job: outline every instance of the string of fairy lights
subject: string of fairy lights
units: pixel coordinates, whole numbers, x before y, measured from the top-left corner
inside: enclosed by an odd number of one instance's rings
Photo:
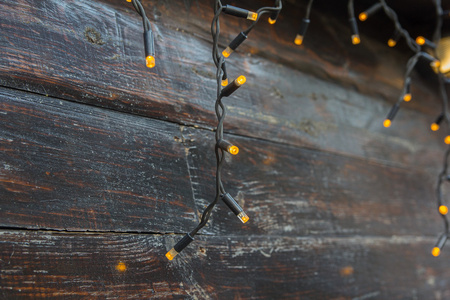
[[[170,261],[194,240],[194,236],[207,224],[213,210],[221,199],[242,222],[246,223],[249,219],[242,208],[230,194],[226,192],[222,179],[222,174],[226,153],[237,155],[240,149],[231,142],[224,139],[224,122],[227,111],[222,99],[231,95],[246,82],[245,76],[241,75],[229,83],[226,65],[229,57],[247,38],[249,34],[264,14],[270,14],[268,18],[269,25],[275,23],[282,8],[282,0],[275,0],[274,7],[261,7],[255,12],[245,9],[229,5],[223,5],[220,0],[215,0],[214,9],[214,16],[211,24],[212,44],[212,56],[216,69],[216,79],[217,87],[216,91],[215,112],[217,119],[217,126],[215,130],[215,148],[216,166],[215,195],[212,202],[205,209],[197,226],[180,240],[175,245],[166,255]],[[359,21],[364,22],[377,13],[381,11],[392,21],[395,27],[395,31],[387,43],[389,47],[395,47],[401,38],[414,54],[407,62],[402,91],[398,99],[392,107],[383,123],[384,127],[390,127],[403,102],[408,102],[412,100],[411,87],[412,80],[411,75],[419,60],[426,60],[437,74],[442,102],[442,112],[431,125],[431,130],[436,131],[440,129],[442,123],[445,122],[450,128],[450,116],[448,112],[448,99],[445,85],[447,81],[444,75],[440,70],[440,61],[436,50],[436,46],[441,38],[441,30],[444,16],[448,16],[449,12],[442,9],[441,0],[433,0],[436,10],[436,25],[432,38],[428,39],[422,36],[413,39],[407,30],[402,27],[395,11],[383,0],[379,0],[370,7],[358,15]],[[449,211],[442,198],[442,187],[445,182],[450,181],[450,174],[448,168],[449,149],[445,152],[443,168],[438,177],[436,190],[437,208],[444,221],[444,231],[439,237],[435,246],[432,250],[432,256],[439,256],[441,251],[450,235],[447,215]],[[220,19],[225,14],[249,20],[251,24],[234,38],[222,52],[219,51]],[[132,3],[137,12],[141,15],[143,22],[146,65],[150,68],[155,66],[154,40],[151,25],[139,0],[126,0]],[[355,46],[361,42],[354,7],[354,0],[348,0],[347,7],[351,33],[351,41]],[[302,46],[310,21],[310,16],[313,0],[308,0],[304,17],[301,22],[300,28],[294,40],[294,44]],[[450,134],[443,141],[450,146]]]
[[[407,62],[402,91],[397,101],[392,107],[383,123],[384,127],[390,127],[392,122],[400,108],[401,102],[408,102],[412,100],[411,89],[411,74],[420,59],[424,59],[429,62],[431,68],[437,73],[440,92],[443,104],[443,110],[441,113],[431,125],[431,130],[436,131],[440,129],[440,125],[444,120],[450,127],[450,117],[448,111],[448,100],[445,86],[446,80],[444,75],[440,70],[440,61],[436,52],[436,46],[441,38],[441,30],[444,16],[448,16],[450,12],[442,10],[441,0],[433,0],[436,10],[436,24],[433,36],[432,41],[422,36],[418,36],[415,40],[411,37],[407,30],[402,27],[396,13],[392,8],[388,6],[385,0],[379,0],[365,11],[359,14],[358,18],[362,22],[366,21],[369,17],[382,10],[387,16],[394,23],[395,31],[393,35],[388,41],[388,47],[394,47],[401,37],[405,40],[406,44],[414,54]],[[441,251],[450,235],[449,230],[449,224],[447,216],[448,208],[444,203],[442,199],[442,187],[443,183],[450,180],[450,175],[447,170],[450,148],[445,152],[443,169],[438,178],[436,195],[438,212],[442,216],[444,223],[444,232],[440,235],[436,244],[431,253],[434,256],[439,256]],[[356,45],[360,43],[360,38],[354,12],[354,0],[348,0],[348,10],[350,26],[352,34],[351,39],[353,44]],[[309,16],[313,0],[309,0],[306,9],[306,14],[302,21],[300,29],[294,40],[295,44],[300,45],[302,44],[310,21]],[[450,146],[450,134],[443,141]]]
[[[250,32],[260,20],[261,16],[265,14],[270,14],[268,21],[270,24],[274,24],[282,7],[281,0],[277,0],[274,7],[264,7],[260,8],[255,12],[229,5],[222,5],[221,0],[215,0],[214,15],[211,25],[211,31],[213,43],[212,51],[212,55],[216,68],[216,77],[217,89],[215,105],[215,111],[218,123],[215,132],[216,179],[216,191],[214,199],[203,212],[200,222],[191,232],[186,234],[165,256],[171,260],[194,240],[194,236],[206,225],[214,208],[221,199],[239,219],[245,224],[249,219],[242,208],[231,195],[227,193],[223,184],[221,171],[223,170],[226,152],[236,156],[239,151],[238,147],[223,138],[224,122],[227,112],[226,107],[222,101],[223,98],[231,95],[246,82],[246,78],[241,75],[229,83],[226,67],[226,60],[247,38]],[[220,23],[220,17],[225,14],[246,19],[253,22],[246,29],[238,33],[237,35],[221,53],[219,49]]]
[[[126,0],[127,2],[131,2],[135,9],[138,14],[142,17],[144,32],[143,34],[144,38],[144,47],[146,63],[147,67],[151,68],[155,67],[155,55],[154,38],[153,33],[150,22],[140,1],[138,0]]]

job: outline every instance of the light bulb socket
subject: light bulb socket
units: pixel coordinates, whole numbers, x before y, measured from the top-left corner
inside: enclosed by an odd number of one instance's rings
[[[177,244],[172,248],[179,253],[180,252],[185,248],[193,241],[194,241],[193,236],[192,238],[188,232],[182,239],[177,242]]]
[[[272,24],[276,23],[278,17],[280,12],[280,10],[279,10],[275,12],[273,12],[271,13],[268,20],[269,20],[269,23]]]
[[[310,20],[306,18],[303,18],[302,21],[298,34],[299,35],[303,37],[304,39],[307,30],[310,23]]]
[[[229,193],[224,193],[226,194],[222,194],[221,197],[222,199],[225,203],[236,216],[238,216],[241,212],[245,211],[242,208],[236,201]]]
[[[396,103],[396,105],[395,103],[389,112],[388,115],[386,119],[390,120],[392,121],[395,117],[400,107],[398,103]]]
[[[359,36],[359,33],[357,23],[355,18],[349,18],[349,22],[351,27],[352,35],[353,36]]]
[[[220,96],[223,97],[227,97],[229,96],[237,90],[242,84],[240,80],[241,76],[239,77],[230,83],[221,90]]]
[[[405,81],[405,93],[410,93],[411,79],[409,76]]]
[[[231,43],[227,46],[234,51],[235,49],[247,39],[247,35],[242,32],[241,32],[230,42]]]
[[[425,52],[421,52],[421,56],[429,62],[432,63],[438,62],[440,60],[438,60],[429,54]]]
[[[239,148],[228,141],[226,140],[220,139],[217,144],[219,148],[220,148],[223,150],[228,152],[233,155],[237,155],[239,152]]]
[[[440,113],[436,119],[434,123],[438,125],[440,125],[444,119],[444,113]]]
[[[227,14],[242,18],[245,18],[251,20],[256,21],[257,17],[257,14],[248,10],[230,5],[224,5],[222,8],[222,12],[226,13]]]
[[[448,238],[446,234],[442,234],[435,246],[436,247],[440,249],[443,249]]]
[[[151,56],[154,57],[155,55],[154,40],[154,36],[152,30],[148,30],[143,33],[144,39],[144,43],[145,57]]]
[[[176,245],[170,250],[166,253],[166,255],[167,259],[172,260],[185,248],[194,240],[190,235],[188,232],[182,239],[178,241]]]

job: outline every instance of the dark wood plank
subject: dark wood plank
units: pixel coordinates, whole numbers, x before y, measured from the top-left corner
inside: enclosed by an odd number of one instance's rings
[[[122,1],[52,1],[23,0],[19,1],[3,1],[0,5],[0,18],[2,22],[0,44],[1,85],[18,88],[62,98],[184,124],[213,128],[215,123],[213,105],[215,91],[210,51],[209,23],[212,16],[210,2],[184,2],[180,0],[157,2],[145,1],[157,38],[156,44],[158,56],[157,67],[149,71],[143,64],[141,22],[131,5]],[[287,9],[275,27],[261,24],[238,54],[231,56],[230,74],[246,74],[249,83],[226,102],[230,107],[230,114],[225,127],[227,132],[382,161],[412,165],[421,168],[435,167],[441,162],[435,158],[443,151],[442,136],[430,135],[428,127],[440,109],[439,101],[420,80],[414,80],[413,93],[416,100],[402,108],[394,125],[389,131],[382,128],[382,121],[392,103],[398,96],[405,58],[368,39],[367,43],[353,49],[346,41],[348,28],[333,19],[325,26],[325,20],[316,16],[310,34],[313,45],[299,49],[291,45],[291,36],[295,34],[293,24],[298,9]],[[225,43],[245,22],[229,17],[224,19],[222,29]],[[87,38],[92,31],[100,34],[98,39]],[[389,97],[389,101],[381,100],[380,96]],[[373,94],[371,98],[361,93]]]
[[[212,132],[191,128],[183,128],[183,132],[175,125],[12,90],[2,89],[0,93],[2,165],[0,199],[0,225],[10,227],[65,229],[72,230],[186,232],[196,225],[196,216],[211,199],[214,194],[214,164]],[[240,146],[241,154],[230,158],[224,174],[225,183],[231,194],[243,202],[252,221],[243,226],[223,205],[219,206],[206,232],[221,234],[348,235],[360,234],[375,235],[433,234],[442,228],[434,206],[434,177],[420,171],[391,167],[338,155],[234,136],[229,138]],[[197,204],[192,201],[192,190]],[[189,158],[186,163],[185,150]]]
[[[213,299],[272,299],[276,298],[327,299],[445,299],[450,297],[449,281],[450,272],[444,261],[447,253],[436,259],[429,254],[432,239],[408,238],[377,239],[369,238],[344,238],[314,239],[267,236],[216,238],[201,237],[170,263],[163,255],[177,236],[107,234],[95,235],[58,234],[46,232],[0,232],[0,295],[4,298],[60,298],[145,299],[190,298]]]
[[[308,236],[327,235],[331,236],[358,235],[381,236],[404,235],[432,235],[442,230],[441,219],[436,210],[434,196],[435,177],[423,172],[403,168],[389,167],[379,164],[342,156],[235,136],[230,136],[226,138],[240,147],[240,153],[235,156],[228,155],[222,177],[226,191],[239,201],[251,219],[244,226],[223,203],[219,203],[205,232],[217,234],[244,234]],[[189,128],[184,128],[183,135],[188,152],[188,160],[194,195],[199,210],[202,211],[215,195],[215,163],[213,133],[206,136],[203,132]]]
[[[184,147],[181,143],[179,125],[153,120],[3,88],[0,92],[0,166],[0,226],[14,227],[63,229],[72,230],[177,232],[197,222],[186,162]]]

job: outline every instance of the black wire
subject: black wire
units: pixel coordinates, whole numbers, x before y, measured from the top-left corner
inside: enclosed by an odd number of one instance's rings
[[[416,53],[420,51],[420,46],[416,44],[414,39],[409,35],[408,31],[403,28],[399,22],[398,17],[394,10],[387,5],[385,1],[386,0],[379,0],[379,1],[382,6],[385,13],[394,23],[394,25],[397,31],[404,37],[406,42],[408,46],[412,51]]]
[[[354,9],[354,2],[353,0],[349,0],[348,3],[347,7],[349,16],[350,19],[355,18]]]
[[[307,19],[309,19],[312,5],[313,4],[313,0],[309,0],[306,11],[305,16],[304,18]]]
[[[145,11],[140,1],[141,0],[132,0],[132,3],[135,9],[140,16],[141,14],[143,25],[144,31],[148,31],[152,29],[151,28],[150,22],[146,15]]]

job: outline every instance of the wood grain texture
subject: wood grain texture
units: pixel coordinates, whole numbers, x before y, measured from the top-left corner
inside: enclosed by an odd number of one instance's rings
[[[230,57],[230,76],[247,75],[248,84],[227,101],[231,111],[225,127],[227,132],[396,164],[412,165],[421,168],[434,168],[441,163],[435,158],[443,152],[442,134],[430,134],[429,125],[440,111],[439,101],[420,79],[414,79],[412,103],[403,106],[392,128],[386,131],[381,124],[392,103],[397,99],[402,81],[405,57],[370,40],[357,47],[352,47],[342,38],[347,36],[349,29],[338,20],[316,16],[310,32],[311,44],[300,49],[292,46],[291,37],[296,34],[292,24],[302,7],[288,7],[283,17],[272,27],[262,22],[243,46],[241,51]],[[215,88],[210,51],[209,23],[212,16],[210,2],[190,1],[144,2],[156,33],[157,67],[150,70],[143,64],[141,20],[129,4],[122,1],[55,1],[19,0],[0,3],[0,18],[3,24],[0,40],[0,84],[6,86],[164,120],[212,129],[215,125],[213,107]],[[223,43],[227,42],[245,22],[228,16],[222,21]]]
[[[450,297],[449,281],[450,271],[442,262],[446,256],[436,259],[429,254],[431,240],[413,238],[391,239],[369,238],[335,238],[313,239],[266,236],[215,238],[201,237],[170,263],[163,255],[178,236],[106,234],[94,235],[57,234],[46,232],[11,232],[0,232],[0,295],[5,299],[30,298],[149,299],[185,298],[194,299],[284,299],[288,298],[307,299],[445,299]]]
[[[326,153],[229,135],[227,139],[239,146],[241,152],[237,156],[228,155],[222,176],[226,191],[238,200],[251,220],[243,225],[223,203],[219,203],[205,232],[217,234],[243,234],[247,235],[258,234],[297,236],[352,236],[433,235],[442,229],[441,219],[438,214],[434,202],[434,178],[426,173],[403,168],[387,167],[381,164]],[[208,137],[201,131],[189,128],[183,128],[183,136],[188,152],[188,160],[194,195],[199,210],[202,211],[215,195],[215,161],[213,145],[213,132]]]
[[[187,226],[193,226],[197,221],[183,146],[180,142],[180,128],[176,125],[64,101],[2,88],[0,92],[0,166],[0,226],[35,228],[50,228],[60,230],[122,231],[180,232]]]
[[[3,187],[0,191],[0,224],[7,227],[46,228],[61,230],[181,232],[190,231],[196,225],[197,217],[214,194],[214,177],[213,132],[186,127],[181,130],[175,125],[12,90],[2,89],[0,93],[2,165],[0,176]],[[217,234],[280,234],[292,236],[355,235],[432,235],[440,230],[440,223],[432,201],[434,180],[427,173],[386,166],[357,159],[253,139],[229,136],[241,149],[239,156],[229,157],[223,178],[230,193],[238,199],[251,217],[251,222],[244,226],[221,204],[205,232]]]

